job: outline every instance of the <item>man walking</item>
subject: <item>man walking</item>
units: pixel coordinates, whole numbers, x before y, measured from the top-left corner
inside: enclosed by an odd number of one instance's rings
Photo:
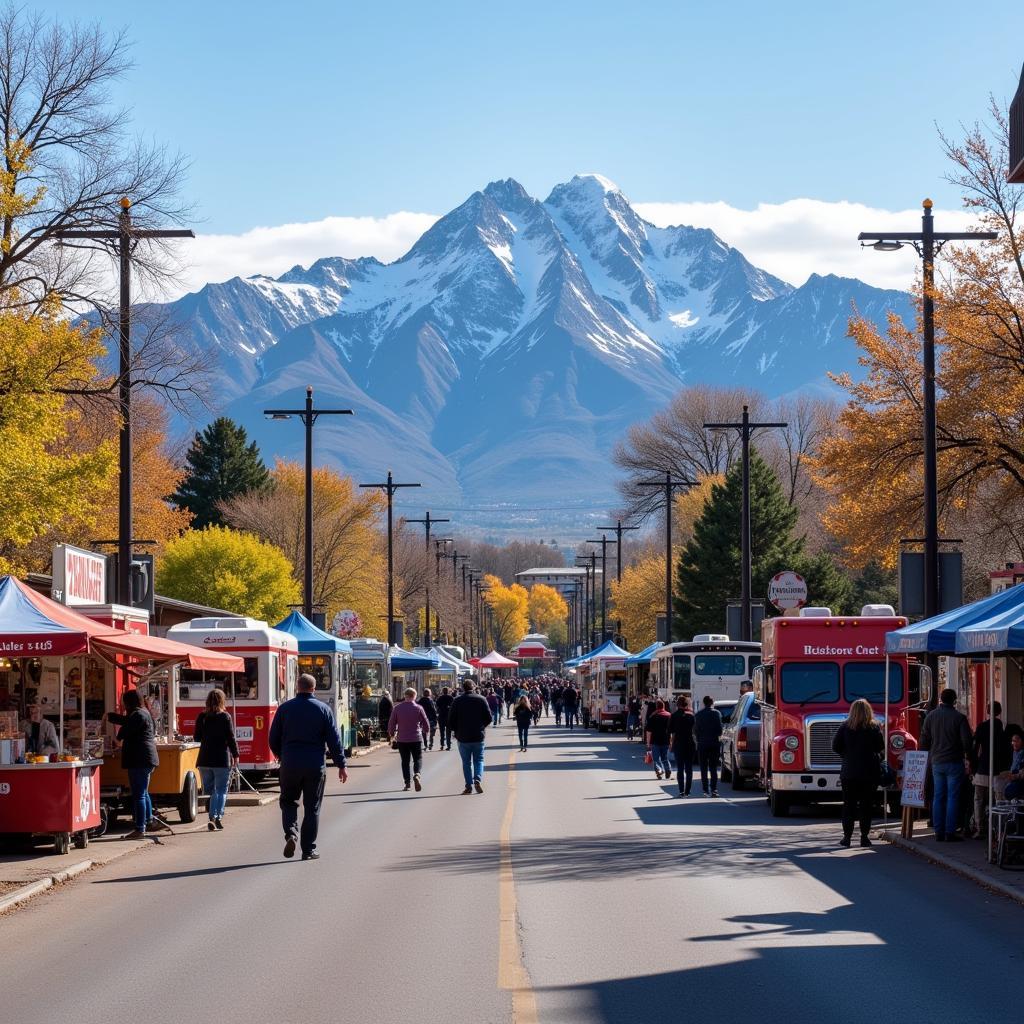
[[[940,695],[940,704],[926,716],[921,732],[920,749],[929,751],[933,784],[933,805],[932,810],[936,842],[961,841],[963,837],[957,833],[960,791],[965,774],[964,762],[971,749],[972,737],[966,717],[955,709],[956,691],[944,688]]]
[[[429,738],[425,736],[426,749],[431,750],[433,749],[436,732],[438,724],[438,717],[437,706],[433,698],[431,688],[425,688],[422,698],[419,699],[418,703],[423,709],[429,721]]]
[[[449,723],[450,710],[454,699],[449,687],[445,686],[436,701],[436,707],[440,732],[440,749],[451,751],[451,731]]]
[[[704,796],[718,797],[718,765],[720,750],[720,740],[723,730],[723,722],[720,712],[713,707],[714,701],[710,695],[705,695],[702,702],[704,707],[694,715],[694,735],[696,742],[703,792]]]
[[[301,845],[302,861],[319,859],[316,849],[320,810],[326,781],[325,748],[329,750],[342,783],[347,782],[346,762],[338,729],[332,710],[327,704],[313,697],[316,684],[314,676],[307,673],[299,676],[296,696],[280,705],[272,723],[269,736],[269,746],[280,762],[280,805],[285,836],[284,857],[294,857],[297,840]],[[298,803],[301,795],[303,806],[303,817],[300,836],[298,825]]]
[[[405,792],[413,782],[418,793],[422,788],[421,777],[423,742],[430,732],[430,722],[424,709],[416,700],[416,690],[410,687],[404,690],[404,700],[394,707],[388,723],[388,735],[392,742],[396,741],[400,756]],[[413,767],[410,774],[410,760]]]
[[[563,707],[566,724],[570,731],[574,731],[574,725],[577,719],[579,704],[579,695],[574,687],[571,684],[566,686],[563,692]]]
[[[670,724],[670,736],[671,748],[676,762],[679,797],[689,797],[692,786],[693,764],[695,749],[693,732],[695,717],[691,711],[688,698],[681,694],[677,699],[677,710],[672,714]]]
[[[665,709],[663,701],[656,700],[655,711],[649,716],[646,726],[645,735],[647,750],[652,756],[652,761],[657,779],[661,779],[663,775],[667,779],[671,779],[672,773],[668,754],[669,750],[671,717]]]
[[[482,781],[484,766],[485,729],[492,723],[492,715],[485,698],[475,692],[475,683],[468,679],[463,682],[463,693],[454,700],[448,718],[449,726],[458,743],[463,768],[465,784],[464,795],[483,792]]]

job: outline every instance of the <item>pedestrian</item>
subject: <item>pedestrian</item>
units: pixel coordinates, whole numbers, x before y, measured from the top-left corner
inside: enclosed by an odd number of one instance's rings
[[[438,725],[438,714],[437,707],[430,688],[425,688],[422,697],[418,702],[426,714],[429,724],[429,737],[425,737],[426,745],[426,749],[432,750],[434,745],[435,737]]]
[[[489,688],[485,699],[492,717],[492,725],[497,725],[500,720],[501,701],[494,690]]]
[[[528,747],[528,736],[530,725],[535,722],[535,711],[526,697],[521,697],[515,707],[513,713],[517,724],[520,747],[520,751],[526,751]]]
[[[649,717],[646,725],[645,736],[647,751],[652,755],[655,772],[657,779],[665,778],[670,780],[672,775],[671,765],[668,755],[671,717],[664,707],[664,702],[659,699],[655,704],[655,710]]]
[[[436,701],[436,705],[440,735],[440,749],[451,751],[451,730],[449,724],[449,715],[453,700],[450,688],[445,686]]]
[[[704,707],[694,715],[694,732],[701,775],[702,788],[704,796],[719,797],[717,787],[721,737],[723,730],[723,723],[721,714],[714,706],[713,698],[709,695],[705,695],[702,702]]]
[[[385,691],[382,695],[378,707],[378,720],[380,733],[383,737],[387,735],[387,727],[393,707],[393,702],[390,695]]]
[[[869,835],[874,804],[881,777],[881,757],[884,752],[884,740],[882,732],[875,720],[872,707],[866,699],[860,698],[851,704],[847,719],[838,729],[833,739],[832,750],[842,758],[840,777],[843,799],[842,821],[843,835],[839,845],[850,847],[855,822],[860,824],[860,847],[872,846]]]
[[[463,682],[463,693],[454,700],[449,715],[449,725],[458,743],[463,768],[465,784],[463,795],[469,795],[474,791],[483,793],[482,781],[484,770],[485,731],[492,722],[492,716],[486,700],[474,691],[476,686],[472,680],[468,679]]]
[[[1001,718],[1002,710],[1001,703],[996,700],[993,704],[994,719],[986,719],[979,724],[972,738],[971,755],[971,769],[973,778],[974,818],[974,834],[979,839],[986,839],[988,830],[986,826],[990,783],[990,754],[994,762],[994,772],[996,776],[1010,768],[1011,752]],[[994,737],[995,747],[990,752],[990,737]]]
[[[538,690],[534,690],[529,697],[529,703],[533,716],[533,725],[539,726],[540,717],[542,709],[542,700]]]
[[[149,791],[150,778],[159,761],[155,740],[154,723],[148,710],[143,707],[141,697],[137,689],[126,689],[122,696],[123,714],[110,712],[103,715],[106,720],[120,726],[115,738],[121,742],[121,768],[127,772],[132,796],[134,828],[124,839],[143,839],[147,832],[164,826],[156,821]]]
[[[936,842],[961,841],[963,837],[957,833],[960,791],[965,774],[964,762],[971,749],[972,738],[966,717],[955,709],[957,696],[955,691],[947,688],[940,693],[940,704],[925,717],[920,738],[920,749],[929,751],[933,784],[933,802],[932,811]]]
[[[223,689],[215,688],[207,695],[206,709],[197,716],[194,729],[194,740],[200,744],[197,765],[201,775],[203,791],[208,795],[208,831],[222,830],[228,786],[232,767],[238,764],[239,754],[232,718],[226,711],[226,698]]]
[[[555,719],[556,726],[561,726],[564,706],[564,686],[558,685],[552,690],[552,703]]]
[[[570,731],[574,731],[574,726],[577,719],[579,704],[579,695],[575,688],[570,684],[565,689],[562,696],[563,704],[563,711],[565,718],[565,722]]]
[[[405,792],[414,784],[417,792],[422,790],[421,780],[423,741],[430,731],[430,724],[428,716],[424,709],[416,700],[416,690],[410,686],[404,690],[404,700],[394,707],[388,725],[388,735],[392,742],[397,742]]]
[[[548,682],[546,680],[540,685],[540,690],[543,706],[544,716],[548,717],[550,713],[550,706],[551,688]]]
[[[502,693],[507,715],[511,716],[513,707],[515,703],[515,690],[511,682],[506,682],[502,689]]]
[[[313,697],[316,683],[313,675],[304,672],[298,679],[296,696],[280,705],[271,724],[269,739],[270,749],[279,760],[280,806],[285,837],[284,856],[291,859],[299,842],[302,860],[317,860],[320,856],[316,849],[320,810],[326,782],[325,750],[329,751],[339,774],[340,782],[346,783],[348,777],[343,747],[333,712],[327,704]],[[303,807],[303,816],[300,833],[298,822],[298,807],[301,796]]]
[[[630,696],[627,707],[627,715],[626,726],[627,740],[632,742],[640,724],[640,718],[641,704],[638,696],[635,693]]]
[[[688,697],[681,695],[677,698],[677,710],[671,715],[670,728],[670,746],[676,761],[676,771],[679,797],[689,797],[692,789],[693,765],[696,750],[694,736],[694,723],[695,717],[691,710]]]

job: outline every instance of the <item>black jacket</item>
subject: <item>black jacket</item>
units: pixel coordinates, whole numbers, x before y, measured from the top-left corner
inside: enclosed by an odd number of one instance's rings
[[[645,730],[650,736],[651,745],[662,746],[668,746],[671,716],[663,709],[654,711],[647,719]]]
[[[695,716],[691,711],[678,709],[671,716],[670,730],[673,750],[676,754],[685,753],[692,754],[695,748],[694,731]]]
[[[518,726],[522,727],[531,725],[533,721],[534,711],[531,707],[524,708],[517,706],[513,712]]]
[[[448,718],[448,724],[458,742],[475,743],[484,741],[486,727],[492,723],[492,715],[485,698],[477,692],[464,692],[454,699]]]
[[[570,687],[564,690],[562,695],[563,705],[566,709],[574,709],[578,706],[579,700],[579,696],[576,690]]]
[[[990,725],[989,720],[982,721],[974,732],[971,762],[972,772],[988,776],[990,759],[989,742]],[[994,730],[995,737],[994,768],[996,773],[1009,770],[1012,758],[1012,749],[1002,722],[997,717]]]
[[[390,716],[394,706],[393,701],[386,693],[381,698],[378,707],[378,717],[382,730],[387,731],[387,727],[390,720]]]
[[[852,729],[844,722],[834,736],[832,746],[834,752],[842,757],[840,776],[842,781],[871,783],[877,786],[880,780],[880,755],[884,750],[884,738],[881,729],[874,725],[861,729]]]
[[[107,716],[108,720],[121,726],[116,737],[122,742],[121,766],[124,770],[149,767],[154,768],[159,765],[159,758],[156,750],[154,724],[149,712],[143,708],[138,708],[126,716],[111,712]]]
[[[331,708],[310,693],[301,693],[282,704],[277,710],[270,728],[269,745],[275,756],[279,758],[283,769],[302,771],[314,771],[325,767],[325,748],[329,749],[335,765],[340,768],[346,764],[339,731]]]
[[[200,745],[197,766],[207,768],[226,768],[230,766],[230,756],[239,757],[232,719],[225,711],[211,713],[204,711],[197,716],[195,725],[194,738]]]
[[[441,694],[437,699],[435,703],[438,720],[443,723],[447,722],[450,711],[454,698],[449,694]]]
[[[704,707],[694,715],[694,733],[697,744],[701,747],[713,747],[718,745],[723,731],[723,723],[721,713],[713,707]]]
[[[966,717],[952,706],[941,704],[925,716],[920,739],[920,749],[930,752],[930,764],[960,763],[970,754],[973,740]]]
[[[428,720],[432,725],[436,725],[438,718],[438,710],[437,706],[432,698],[422,697],[417,702],[423,709],[427,716]]]

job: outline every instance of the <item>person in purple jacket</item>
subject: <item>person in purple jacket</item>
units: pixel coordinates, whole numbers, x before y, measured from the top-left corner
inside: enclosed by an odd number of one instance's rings
[[[417,691],[411,687],[404,690],[404,700],[393,708],[388,725],[388,734],[393,743],[396,739],[400,755],[405,792],[413,783],[417,792],[422,790],[421,777],[423,742],[430,733],[430,723],[424,708],[416,701]]]

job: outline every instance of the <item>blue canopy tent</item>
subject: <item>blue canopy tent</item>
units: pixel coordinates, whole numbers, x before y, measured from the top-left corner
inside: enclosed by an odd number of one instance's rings
[[[620,647],[611,640],[607,640],[596,648],[564,663],[567,667],[575,667],[591,660],[601,658],[630,658],[630,653]]]
[[[654,654],[664,645],[660,641],[652,644],[641,651],[628,657],[625,661],[625,665],[628,667],[644,664],[649,664],[653,658]]]
[[[429,671],[439,669],[440,661],[432,656],[416,654],[396,646],[392,646],[389,653],[389,663],[392,671]]]
[[[317,627],[298,611],[294,610],[274,628],[293,635],[298,642],[299,652],[311,654],[352,653],[352,647],[348,641],[332,635]]]

